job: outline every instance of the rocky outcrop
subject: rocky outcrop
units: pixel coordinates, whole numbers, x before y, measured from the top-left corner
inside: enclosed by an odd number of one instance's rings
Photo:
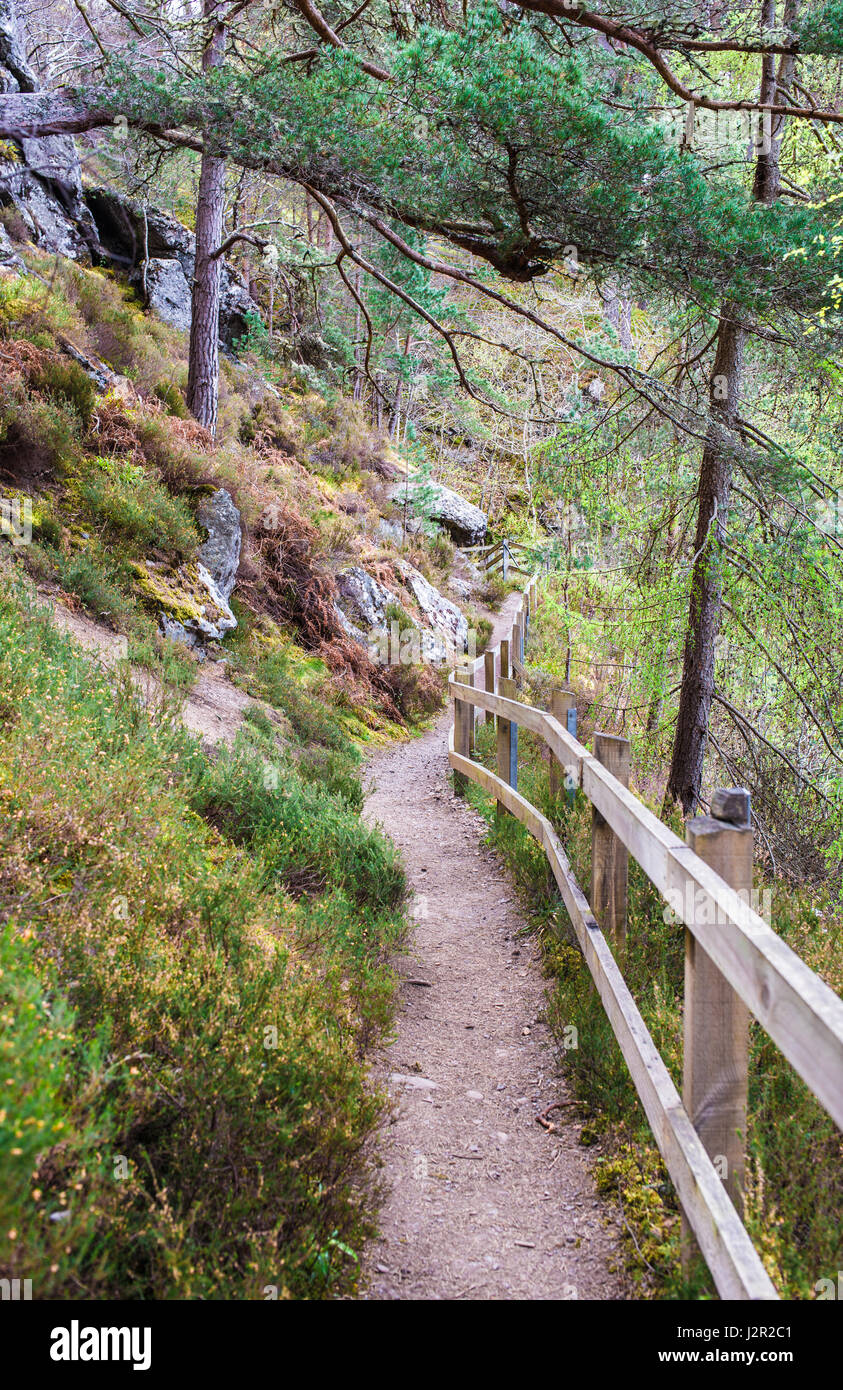
[[[352,566],[337,575],[336,580],[340,598],[339,606],[347,620],[358,619],[370,629],[377,629],[383,626],[388,605],[396,602],[396,596],[360,566]]]
[[[419,636],[412,659],[437,664],[453,660],[464,653],[468,637],[468,623],[461,611],[426,580],[420,572],[407,562],[397,561],[404,589],[413,598],[423,617],[423,622],[411,624]],[[339,613],[345,632],[371,649],[377,647],[377,634],[385,632],[388,627],[387,611],[390,606],[402,608],[401,596],[387,588],[360,566],[353,566],[337,575],[337,585],[340,596]]]
[[[25,265],[15,248],[5,229],[0,225],[0,270],[10,271],[16,274],[26,269]]]
[[[79,159],[73,139],[68,135],[0,142],[0,206],[15,208],[22,236],[43,249],[81,262],[114,264],[139,289],[145,289],[147,307],[180,331],[189,330],[195,243],[194,235],[177,221],[110,188],[83,189]],[[39,86],[19,37],[13,0],[0,0],[0,92],[35,92]],[[228,347],[248,331],[248,316],[260,311],[234,270],[223,261],[221,269],[220,341]],[[0,238],[0,268],[17,272],[24,267],[5,231]]]
[[[177,259],[150,258],[143,270],[133,273],[132,280],[141,291],[148,308],[165,322],[180,331],[189,332],[191,320],[191,292],[189,283],[181,264]]]
[[[463,545],[481,544],[485,538],[489,520],[482,510],[449,488],[434,482],[431,486],[432,498],[431,505],[426,505],[425,510],[430,519],[444,528],[454,540]],[[401,479],[392,486],[389,493],[390,502],[403,507],[409,490],[409,510],[412,510],[412,503],[414,480],[411,474],[409,480]]]
[[[97,249],[96,227],[83,200],[80,165],[72,137],[52,136],[36,139],[23,139],[19,142],[3,141],[0,145],[0,204],[14,207],[34,243],[71,258],[90,257]],[[0,0],[0,92],[33,92],[39,89],[37,78],[27,59],[17,26],[15,5],[9,0]]]
[[[0,93],[35,91],[35,79],[22,46],[16,20],[16,10],[12,0],[0,0]]]
[[[160,562],[148,561],[135,566],[137,584],[143,595],[160,608],[160,623],[165,636],[202,652],[206,642],[220,640],[225,633],[238,625],[226,599],[202,562],[192,562],[172,570]]]
[[[226,600],[230,597],[234,587],[241,554],[241,516],[227,489],[218,489],[212,496],[201,503],[197,510],[198,521],[208,531],[208,537],[199,549],[198,556],[200,561],[207,569]]]
[[[352,622],[342,608],[338,603],[333,603],[334,610],[341,627],[346,634],[354,640],[364,646],[368,646],[369,640],[367,635],[362,629]]]
[[[405,584],[411,593],[428,623],[457,654],[464,653],[468,637],[468,621],[457,606],[439,592],[422,574],[406,561],[399,561],[398,566]]]
[[[176,220],[154,208],[144,209],[142,204],[109,188],[97,187],[86,191],[85,197],[106,256],[127,274],[132,284],[146,296],[148,306],[166,322],[183,331],[189,330],[191,310],[191,283],[194,271],[195,239],[194,234]],[[248,331],[248,315],[260,313],[258,307],[232,269],[224,262],[221,271],[220,340],[228,346]]]
[[[219,489],[198,508],[198,519],[208,532],[208,537],[199,549],[196,561],[172,570],[161,564],[150,561],[136,567],[138,586],[145,595],[160,607],[160,623],[165,636],[193,648],[202,654],[206,642],[219,640],[238,624],[228,602],[234,587],[241,551],[241,516],[226,489]]]

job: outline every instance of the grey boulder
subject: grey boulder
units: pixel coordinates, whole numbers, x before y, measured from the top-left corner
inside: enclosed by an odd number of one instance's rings
[[[463,545],[482,544],[488,528],[488,518],[482,510],[451,489],[439,483],[432,483],[431,487],[432,495],[431,505],[426,509],[430,518],[447,530],[453,539]],[[401,479],[390,488],[389,498],[395,504],[413,510],[414,476],[410,474],[409,479]]]
[[[371,629],[378,629],[384,624],[387,606],[395,600],[395,596],[360,566],[352,566],[336,575],[336,580],[340,598],[339,606],[349,620],[356,618],[364,623]]]
[[[228,600],[234,588],[241,552],[241,516],[227,489],[218,489],[212,496],[201,503],[197,510],[198,520],[208,532],[208,538],[199,549],[198,556],[200,563],[206,568],[224,599]]]
[[[399,561],[398,565],[404,582],[430,625],[458,655],[464,652],[468,638],[468,621],[459,608],[436,589],[422,574],[406,561]]]
[[[141,289],[145,287],[147,307],[165,322],[182,332],[189,332],[191,320],[191,290],[179,259],[150,258],[144,272],[136,272],[132,278],[134,284]]]

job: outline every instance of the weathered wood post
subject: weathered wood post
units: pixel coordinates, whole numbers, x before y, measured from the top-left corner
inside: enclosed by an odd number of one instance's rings
[[[749,1010],[695,939],[692,929],[685,929],[684,1062],[683,1101],[687,1111],[739,1215],[743,1213],[749,1033]],[[753,850],[749,792],[742,788],[716,790],[711,803],[712,815],[696,817],[686,825],[686,840],[692,850],[747,901],[751,903]],[[683,1217],[682,1230],[682,1267],[687,1271],[698,1253],[695,1239]],[[708,903],[685,904],[693,917],[707,910]]]
[[[475,755],[475,741],[477,710],[476,706],[466,703],[467,719],[469,734],[469,747],[468,756],[473,759]],[[475,668],[472,664],[464,669],[464,683],[472,687],[476,685],[476,675]]]
[[[625,946],[627,909],[628,851],[595,807],[592,807],[592,850],[591,905],[594,916],[618,953],[622,954]],[[629,783],[630,757],[629,740],[597,732],[594,737],[594,755],[603,766],[627,788]]]
[[[504,582],[507,582],[508,573],[509,553],[508,542],[504,537],[502,549],[502,577]]]
[[[517,790],[517,724],[499,715],[497,721],[497,776]],[[516,700],[516,688],[514,680],[510,678],[500,678],[497,692],[506,699]],[[497,815],[503,814],[506,810],[502,803],[497,801]]]
[[[508,679],[510,676],[510,639],[502,639],[500,643],[500,679]]]
[[[471,756],[473,709],[467,702],[455,696],[454,701],[454,751],[466,758]],[[465,796],[467,781],[466,775],[454,770],[454,794],[460,796]],[[465,684],[471,684],[469,670],[462,668],[456,671],[456,681]]]
[[[523,615],[520,613],[516,615],[513,621],[511,644],[511,657],[523,664],[524,656],[524,642]]]
[[[488,693],[495,694],[495,670],[496,660],[494,651],[485,651],[484,656],[485,688]],[[485,713],[485,720],[486,724],[494,724],[495,718],[494,712],[488,709]]]
[[[565,730],[569,732],[568,712],[576,708],[574,693],[568,690],[554,689],[551,694],[551,713],[559,722]],[[558,796],[562,780],[562,766],[551,753],[550,768],[550,794],[554,799]]]

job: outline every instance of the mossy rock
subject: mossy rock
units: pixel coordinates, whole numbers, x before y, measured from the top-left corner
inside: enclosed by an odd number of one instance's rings
[[[208,571],[196,560],[173,569],[151,561],[132,564],[138,590],[147,604],[160,610],[167,625],[177,623],[196,639],[209,638],[218,639],[237,624],[230,609],[216,590]]]

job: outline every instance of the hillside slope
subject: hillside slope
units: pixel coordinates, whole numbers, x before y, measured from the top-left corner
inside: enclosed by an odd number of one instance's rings
[[[389,961],[404,934],[404,874],[385,836],[362,823],[361,748],[401,736],[441,706],[441,665],[383,660],[382,636],[394,624],[439,658],[469,631],[459,602],[478,582],[443,530],[425,527],[398,495],[407,467],[342,398],[324,399],[291,367],[264,379],[254,359],[224,359],[222,427],[215,442],[186,417],[180,389],[187,347],[182,333],[140,312],[132,292],[110,275],[19,243],[19,261],[0,280],[0,487],[5,503],[0,582],[2,1015],[0,1142],[5,1157],[0,1275],[32,1278],[42,1298],[313,1297],[353,1285],[361,1243],[372,1229],[377,1187],[366,1144],[384,1104],[368,1077],[366,1057],[393,1019],[395,975]]]

